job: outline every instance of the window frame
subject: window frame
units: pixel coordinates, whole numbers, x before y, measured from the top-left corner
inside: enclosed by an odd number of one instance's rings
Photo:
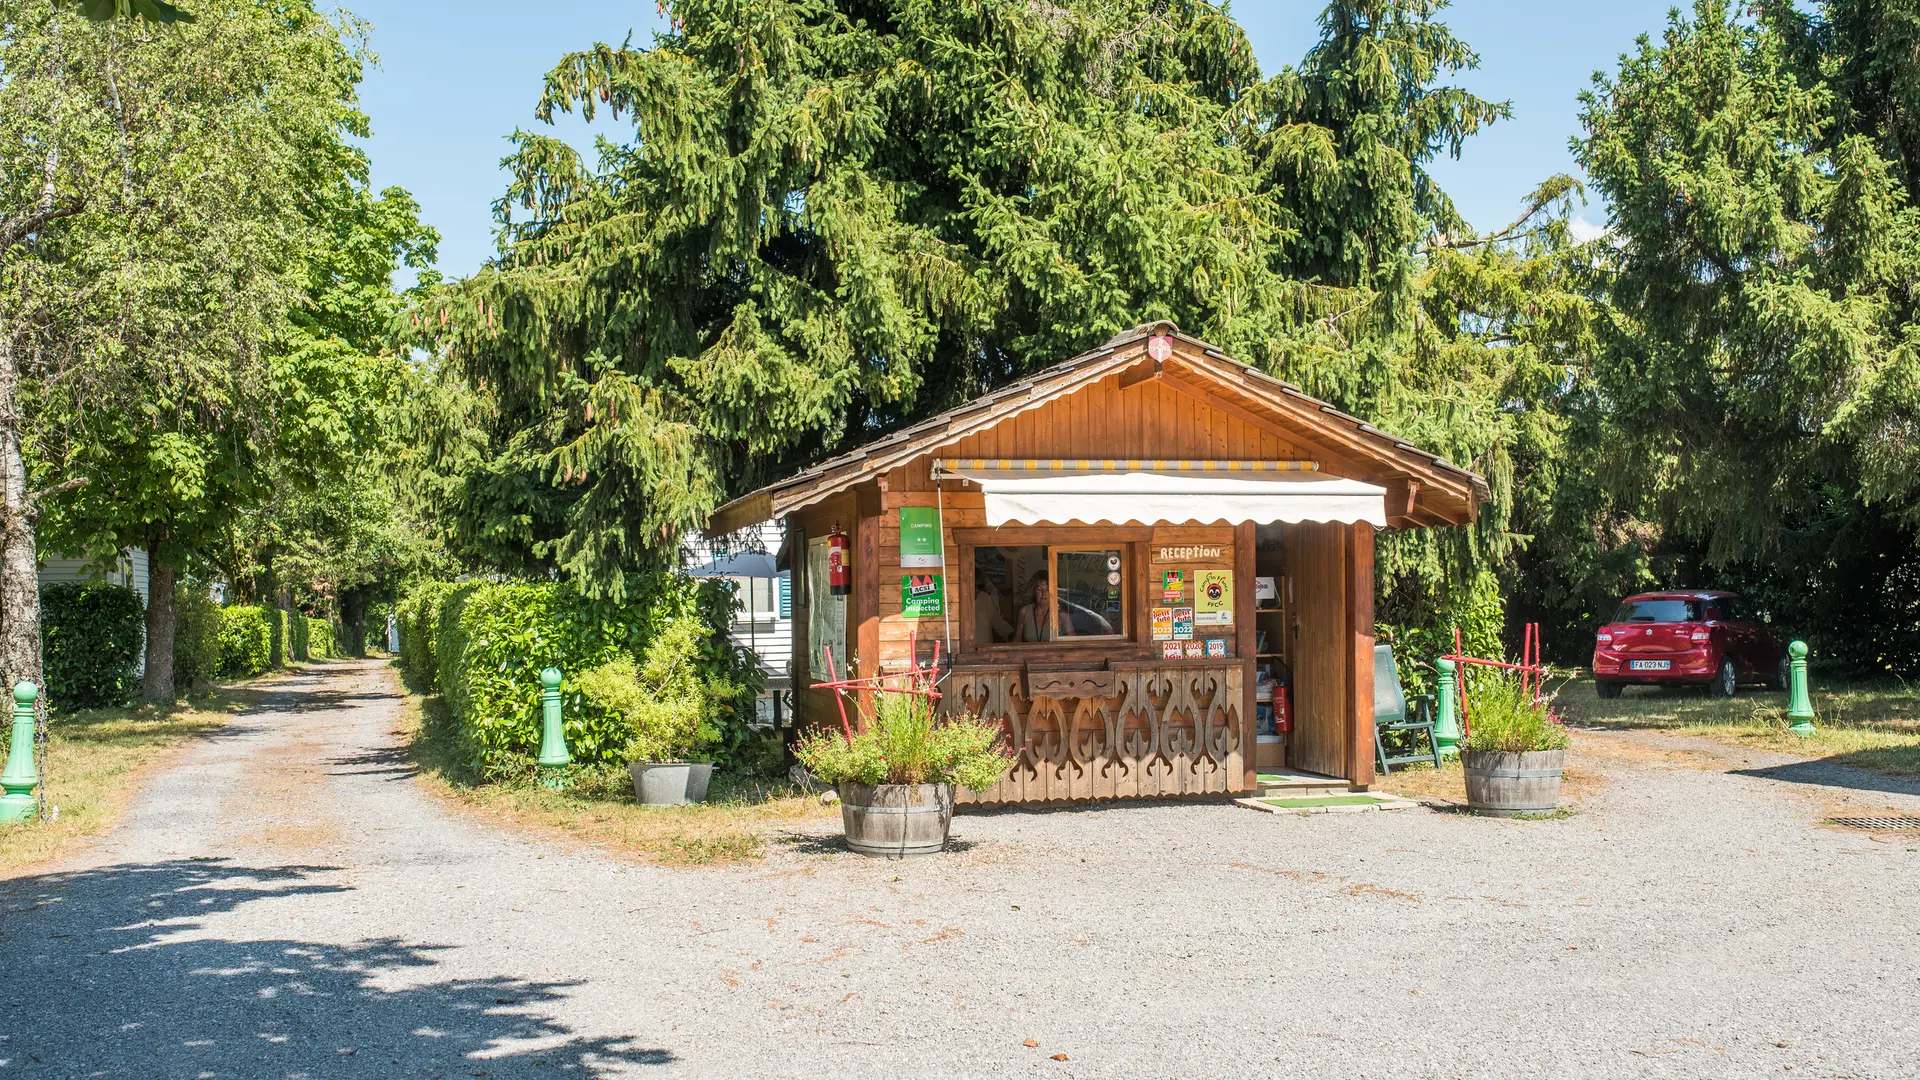
[[[965,628],[959,639],[965,652],[986,655],[1013,655],[1046,649],[1113,648],[1117,645],[1138,646],[1140,633],[1138,577],[1145,554],[1140,545],[1151,541],[1152,529],[1136,526],[1105,528],[1030,526],[1005,526],[994,528],[957,528],[951,534],[964,570]],[[1050,583],[1058,584],[1058,551],[1119,551],[1121,559],[1122,589],[1121,631],[1113,635],[1059,637],[1058,632],[1058,596],[1050,607],[1049,626],[1055,635],[1052,640],[1037,642],[977,642],[973,636],[977,619],[972,607],[977,581],[976,550],[993,547],[1041,547],[1046,549],[1046,563]]]

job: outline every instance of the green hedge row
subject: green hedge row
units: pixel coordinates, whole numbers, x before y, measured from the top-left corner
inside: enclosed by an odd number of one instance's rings
[[[66,582],[47,585],[41,589],[43,660],[49,698],[64,707],[91,708],[124,702],[137,690],[137,671],[144,647],[145,609],[136,592],[118,584]],[[204,588],[182,587],[175,597],[174,679],[180,690],[190,690],[220,677],[251,677],[285,665],[288,660],[323,659],[338,655],[333,626],[325,620],[262,606],[218,607]]]
[[[331,621],[315,617],[307,616],[302,619],[305,629],[306,653],[305,658],[314,660],[336,658],[342,655],[337,643],[335,627]]]
[[[67,707],[88,708],[119,703],[131,695],[138,681],[136,673],[144,644],[145,607],[134,590],[115,584],[65,582],[46,585],[40,591],[43,668],[49,699]]]
[[[539,671],[551,665],[561,669],[564,730],[576,763],[623,762],[632,733],[625,718],[584,698],[576,684],[579,674],[621,656],[640,658],[649,642],[674,620],[694,619],[712,628],[696,660],[701,669],[760,690],[764,679],[750,654],[726,637],[732,594],[722,585],[662,573],[623,602],[586,599],[569,585],[554,583],[425,582],[408,593],[396,608],[401,630],[400,666],[404,678],[415,691],[442,693],[466,760],[484,777],[497,778],[525,770],[538,751]],[[753,705],[750,693],[722,727],[731,735],[718,757],[747,740]]]
[[[284,627],[279,610],[256,605],[226,607],[220,609],[218,635],[220,646],[219,674],[226,677],[248,677],[262,674],[275,667],[277,647],[284,648]]]
[[[204,686],[219,676],[223,652],[221,636],[222,610],[204,587],[181,587],[175,595],[174,683],[177,690],[185,692]]]

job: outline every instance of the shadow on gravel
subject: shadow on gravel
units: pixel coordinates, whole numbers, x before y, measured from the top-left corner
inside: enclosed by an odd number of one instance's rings
[[[793,853],[803,855],[848,855],[853,853],[842,834],[818,834],[789,830],[781,830],[772,837],[774,842]],[[942,854],[964,853],[976,847],[977,843],[950,836]],[[924,856],[916,858],[933,858],[938,856]]]
[[[1865,791],[1920,796],[1920,781],[1881,774],[1848,765],[1843,757],[1791,763],[1772,767],[1729,770],[1730,774],[1768,779],[1792,783]]]
[[[328,758],[327,763],[330,767],[327,776],[347,776],[351,775],[382,776],[389,780],[407,780],[417,776],[419,769],[408,746],[401,745],[367,750],[361,752]]]
[[[259,900],[352,891],[350,886],[315,879],[336,869],[323,866],[246,867],[221,860],[178,860],[22,878],[0,884],[0,969],[8,972],[0,997],[0,1070],[24,1076],[372,1078],[423,1074],[506,1078],[552,1076],[555,1069],[598,1078],[631,1065],[669,1064],[675,1055],[621,1038],[586,1038],[541,1014],[542,1006],[563,998],[575,983],[503,977],[433,980],[441,946],[382,938],[341,945],[288,939],[234,940],[198,937],[204,917]]]

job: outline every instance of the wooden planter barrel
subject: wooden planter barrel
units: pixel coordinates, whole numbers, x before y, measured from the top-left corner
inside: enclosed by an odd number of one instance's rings
[[[1469,805],[1474,812],[1489,816],[1511,816],[1534,813],[1550,813],[1557,809],[1561,791],[1565,750],[1518,752],[1463,751],[1461,755]]]
[[[844,828],[849,848],[870,857],[900,858],[938,853],[945,848],[953,814],[954,794],[951,784],[900,785],[896,784],[870,785],[844,783],[839,786]]]

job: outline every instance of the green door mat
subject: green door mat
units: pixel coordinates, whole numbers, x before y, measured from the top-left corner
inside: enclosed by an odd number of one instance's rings
[[[1388,802],[1389,800],[1366,794],[1352,794],[1311,797],[1285,798],[1260,798],[1259,803],[1280,808],[1303,808],[1351,805],[1367,805]]]

